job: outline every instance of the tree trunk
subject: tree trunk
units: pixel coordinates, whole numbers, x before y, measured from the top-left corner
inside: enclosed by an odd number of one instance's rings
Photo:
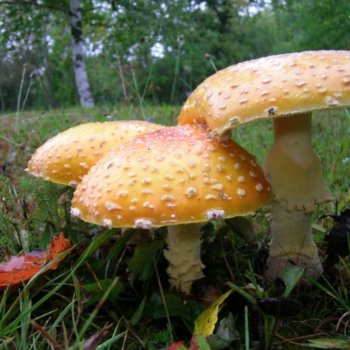
[[[94,103],[88,79],[85,65],[82,26],[82,17],[81,13],[80,0],[70,0],[70,10],[69,14],[71,30],[72,38],[72,47],[73,57],[75,76],[77,88],[79,94],[81,106],[86,107],[93,107]]]

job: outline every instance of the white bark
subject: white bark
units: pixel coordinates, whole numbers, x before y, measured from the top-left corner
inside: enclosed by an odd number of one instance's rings
[[[72,49],[74,66],[75,76],[78,91],[80,99],[80,103],[82,107],[93,107],[94,103],[88,79],[85,65],[84,54],[84,50],[82,30],[82,17],[81,13],[80,0],[70,0],[70,10],[69,14],[71,30],[72,38]]]

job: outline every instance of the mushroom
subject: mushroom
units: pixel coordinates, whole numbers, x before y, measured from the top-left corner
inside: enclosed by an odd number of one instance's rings
[[[237,126],[262,119],[272,118],[274,122],[274,144],[263,164],[263,168],[270,182],[275,197],[272,208],[272,242],[266,275],[270,280],[280,275],[285,262],[290,259],[307,268],[307,273],[316,278],[323,271],[315,244],[312,237],[312,214],[318,205],[333,199],[323,177],[319,158],[312,148],[311,135],[311,113],[315,110],[331,109],[350,106],[350,51],[311,51],[273,56],[250,61],[231,66],[218,72],[199,85],[186,102],[180,114],[179,124],[206,122],[217,137],[227,137],[229,130]]]
[[[72,214],[86,221],[109,227],[130,227],[146,229],[168,226],[167,249],[164,254],[169,263],[167,271],[170,276],[170,285],[186,293],[190,292],[192,282],[204,276],[202,270],[204,266],[200,259],[200,223],[251,213],[268,202],[271,196],[269,185],[264,176],[262,169],[255,163],[255,159],[241,147],[231,140],[220,142],[212,138],[206,127],[202,125],[170,127],[150,133],[141,135],[122,145],[117,152],[108,155],[93,167],[77,188],[72,201]]]
[[[111,150],[116,149],[120,144],[129,140],[137,135],[163,128],[163,126],[142,121],[113,121],[115,122],[93,123],[87,123],[76,126],[58,134],[49,140],[36,150],[28,164],[28,172],[33,175],[53,182],[76,187],[83,177],[96,162],[107,154]]]

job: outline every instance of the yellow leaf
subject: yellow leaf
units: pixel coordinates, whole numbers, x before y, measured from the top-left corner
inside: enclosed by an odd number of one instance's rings
[[[195,333],[198,334],[202,335],[205,337],[209,336],[209,335],[213,334],[214,329],[216,324],[218,320],[218,314],[220,305],[224,302],[227,297],[234,291],[230,290],[224,294],[220,297],[212,304],[196,319],[195,324]]]

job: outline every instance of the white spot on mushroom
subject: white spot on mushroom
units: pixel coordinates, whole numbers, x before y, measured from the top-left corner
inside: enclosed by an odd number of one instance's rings
[[[269,78],[264,78],[262,81],[263,84],[266,84],[271,82],[271,79]]]
[[[150,189],[142,189],[141,192],[143,194],[149,195],[153,194],[153,191]]]
[[[71,168],[69,164],[64,164],[64,168],[68,169]]]
[[[237,124],[239,122],[239,118],[237,117],[232,117],[229,121],[229,123],[231,126]]]
[[[257,191],[261,192],[263,189],[263,188],[262,184],[258,183],[255,187]]]
[[[336,99],[331,97],[332,96],[327,96],[325,100],[326,100],[326,104],[330,106],[337,106],[341,103]]]
[[[245,177],[243,176],[239,176],[238,178],[238,182],[245,182]]]
[[[117,194],[117,198],[122,197],[126,197],[128,195],[128,191],[122,190],[120,191],[118,191]]]
[[[207,163],[203,165],[202,170],[205,171],[210,171],[211,168],[209,164],[208,165]]]
[[[224,157],[219,157],[218,159],[222,162],[226,162],[226,158]]]
[[[72,217],[75,217],[80,218],[82,213],[81,212],[78,208],[71,208],[71,209],[70,213]]]
[[[172,186],[168,184],[166,184],[162,186],[165,190],[171,190],[172,188]]]
[[[212,209],[207,211],[207,218],[209,221],[223,219],[225,217],[226,213],[224,210],[218,210]]]
[[[192,198],[197,192],[197,191],[194,187],[191,187],[187,188],[187,189],[185,193],[186,194],[188,198]]]
[[[165,179],[172,180],[174,179],[174,176],[170,174],[166,174],[168,175],[165,175]]]
[[[152,226],[152,222],[150,220],[142,219],[139,219],[135,220],[135,223],[134,228],[146,229],[150,229]]]
[[[306,81],[299,81],[294,84],[298,87],[301,87],[305,85],[306,83]]]
[[[237,170],[241,168],[241,164],[239,163],[235,163],[234,166],[235,169]]]
[[[219,172],[221,172],[225,170],[225,167],[221,166],[222,165],[217,165],[216,168]]]
[[[232,175],[230,174],[226,176],[226,179],[229,181],[233,180],[232,179]]]
[[[188,164],[189,167],[191,168],[195,167],[196,163],[192,161],[191,160]]]
[[[70,186],[76,188],[78,186],[78,182],[74,181],[70,181],[69,184]]]
[[[152,179],[148,178],[144,178],[143,180],[142,178],[142,183],[145,184],[150,184],[152,181]]]
[[[349,84],[350,82],[350,78],[346,77],[342,79],[342,82],[346,84]]]
[[[237,191],[237,193],[240,198],[244,196],[245,196],[246,192],[245,190],[238,188]]]
[[[112,228],[112,221],[109,219],[103,219],[102,222],[103,225],[109,228]]]
[[[211,189],[218,190],[220,191],[223,190],[223,185],[221,184],[216,184],[212,186],[211,185]]]
[[[105,206],[108,211],[117,210],[121,210],[122,208],[122,207],[114,203],[107,201],[105,204]]]
[[[80,164],[79,162],[79,166],[85,169],[88,169],[89,168],[87,164],[85,162],[81,162]]]
[[[216,200],[217,198],[217,196],[216,195],[208,194],[210,195],[206,195],[205,199],[208,200],[212,200],[212,199]]]
[[[249,171],[249,175],[254,178],[258,177],[257,176],[257,174],[252,171]]]
[[[136,207],[134,206],[130,206],[129,209],[131,211],[136,211]]]
[[[171,202],[175,200],[173,196],[171,195],[164,195],[161,199],[162,201],[169,202],[167,201]]]

